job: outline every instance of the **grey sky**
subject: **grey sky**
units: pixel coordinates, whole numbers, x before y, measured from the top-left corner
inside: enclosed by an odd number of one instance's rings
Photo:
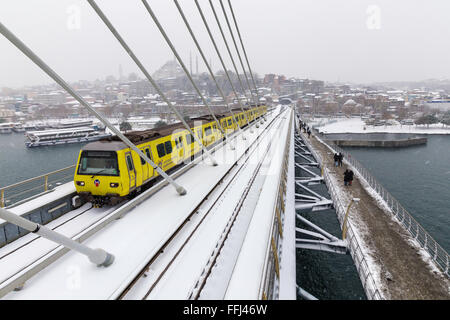
[[[274,73],[332,81],[365,82],[407,80],[419,80],[431,78],[450,78],[450,20],[448,16],[450,1],[443,0],[234,0],[233,4],[253,69],[260,74]],[[84,79],[92,80],[110,75],[118,76],[120,63],[125,74],[138,71],[133,63],[86,2],[82,0],[1,0],[0,5],[0,21],[18,36],[68,81]],[[97,0],[99,4],[151,72],[173,57],[140,0]],[[24,85],[44,84],[52,82],[47,77],[4,38],[0,36],[0,86],[18,87]],[[190,52],[195,56],[196,51],[172,0],[148,0],[188,66]],[[192,0],[179,0],[207,54],[211,59],[215,70],[219,69],[219,62],[208,39]],[[210,23],[214,23],[208,0],[199,0]],[[76,28],[77,19],[72,19],[80,9],[80,29]],[[220,11],[219,0],[214,0],[216,9]],[[220,40],[218,30],[213,28],[217,40]],[[199,58],[200,71],[205,69]],[[220,41],[223,54],[227,56],[225,49]],[[228,58],[225,63],[231,68]],[[68,28],[68,23],[75,28]]]

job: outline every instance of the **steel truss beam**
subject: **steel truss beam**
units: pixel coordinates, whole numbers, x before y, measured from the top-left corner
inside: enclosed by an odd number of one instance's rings
[[[297,157],[308,161],[308,163],[295,163],[296,167],[301,169],[304,176],[296,176],[295,181],[295,185],[303,190],[303,192],[294,194],[296,200],[295,207],[297,211],[319,211],[333,208],[333,201],[321,195],[306,186],[323,183],[323,177],[308,169],[309,166],[315,166],[319,167],[319,163],[313,161],[317,161],[300,138],[295,137],[295,143],[296,148],[295,153]],[[297,213],[297,219],[302,223],[310,227],[313,231],[302,228],[296,228],[296,233],[305,238],[296,237],[296,248],[323,251],[341,254],[348,254],[347,242],[339,239],[303,217]]]

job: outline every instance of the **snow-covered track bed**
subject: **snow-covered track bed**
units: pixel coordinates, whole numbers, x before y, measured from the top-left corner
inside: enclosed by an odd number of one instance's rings
[[[185,166],[172,175],[178,183],[187,189],[187,195],[179,196],[164,180],[139,196],[106,215],[95,224],[82,232],[77,240],[92,248],[102,248],[115,255],[116,259],[112,265],[107,268],[99,268],[89,263],[84,256],[62,248],[58,256],[45,266],[34,272],[27,278],[24,288],[20,291],[11,291],[4,298],[13,299],[118,299],[126,289],[172,236],[175,231],[183,228],[184,222],[216,186],[244,153],[265,133],[267,128],[281,114],[278,107],[272,114],[267,115],[267,121],[258,126],[254,122],[251,127],[257,131],[252,133],[249,127],[245,131],[246,140],[241,139],[241,135],[236,135],[231,143],[236,146],[235,150],[230,150],[229,144],[221,144],[213,148],[214,156],[219,162],[219,166],[211,166],[207,160],[201,160]]]

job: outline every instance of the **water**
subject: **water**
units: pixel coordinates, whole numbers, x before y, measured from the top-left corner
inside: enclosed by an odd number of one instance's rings
[[[430,234],[446,251],[450,252],[450,135],[435,136],[429,135],[427,145],[399,149],[385,148],[346,148],[356,159],[360,161]],[[330,253],[307,250],[297,250],[297,282],[304,289],[320,299],[365,299],[365,295],[351,257]],[[341,234],[335,212],[330,210],[302,215],[332,234],[340,238]],[[318,186],[311,189],[323,195],[327,191]],[[297,226],[305,228],[304,225]]]
[[[446,250],[450,252],[450,136],[428,136],[428,145],[397,149],[347,148],[351,153],[385,186],[435,239]],[[307,291],[321,299],[365,299],[364,293],[356,269],[350,256],[307,250],[297,250],[297,267],[298,283]],[[14,133],[7,135],[0,135],[0,187],[14,183],[75,164],[79,151],[84,144],[33,148],[25,148],[23,134]],[[340,229],[334,211],[328,210],[303,215],[334,235],[340,237]],[[316,186],[312,189],[324,195],[327,190],[322,190],[323,186]]]
[[[27,148],[24,143],[26,137],[21,133],[14,133],[10,134],[0,134],[0,187],[10,185],[17,182],[76,164],[79,151],[84,144],[76,144],[31,148]]]
[[[405,208],[446,251],[450,252],[450,135],[429,135],[427,145],[418,146],[398,149],[386,148],[345,148],[367,168],[377,179]]]

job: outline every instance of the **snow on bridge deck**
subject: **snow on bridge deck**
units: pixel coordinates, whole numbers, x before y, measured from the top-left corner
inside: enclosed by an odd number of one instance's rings
[[[160,249],[162,244],[170,238],[172,234],[195,208],[202,202],[205,197],[233,166],[237,158],[243,155],[248,146],[256,142],[258,136],[266,134],[268,140],[260,143],[267,146],[268,141],[275,138],[275,128],[279,123],[284,131],[290,111],[284,110],[281,116],[275,117],[281,112],[278,108],[268,117],[266,122],[252,134],[246,131],[247,140],[236,139],[236,149],[232,152],[228,145],[217,149],[214,156],[220,164],[214,168],[206,160],[199,163],[176,179],[178,183],[186,188],[189,193],[185,196],[179,196],[170,185],[165,187],[131,210],[121,219],[113,221],[83,242],[92,248],[102,248],[115,255],[116,261],[108,268],[99,268],[92,264],[83,256],[74,252],[69,252],[29,279],[21,291],[12,291],[3,298],[10,299],[112,299],[117,298],[135,276]],[[25,250],[18,252],[17,261],[26,260],[29,252]],[[60,232],[71,235],[75,232],[76,225],[66,225],[67,230]],[[178,293],[176,284],[173,288],[173,297],[182,298],[188,298]],[[44,239],[39,238],[44,246],[54,244]],[[231,197],[235,199],[239,197],[239,193],[235,191]],[[264,130],[271,124],[273,119],[273,124],[270,130]],[[256,152],[260,159],[264,152]],[[203,238],[205,245],[211,244]],[[191,288],[187,285],[184,292]],[[104,212],[90,212],[93,213],[104,214]],[[169,293],[165,298],[171,298]],[[41,249],[35,246],[34,250]]]
[[[320,156],[323,160],[322,166],[329,171],[330,182],[337,191],[340,202],[347,206],[352,198],[360,198],[359,203],[350,209],[349,218],[349,224],[353,227],[362,243],[362,247],[377,285],[385,299],[450,299],[450,282],[432,263],[430,257],[401,225],[401,224],[388,213],[387,205],[367,183],[354,168],[356,177],[351,187],[343,187],[343,172],[350,166],[344,157],[344,167],[335,167],[333,157],[334,151],[319,138],[314,135],[309,139],[302,134],[303,138],[309,141],[312,147]],[[421,256],[428,256],[427,261],[422,260]]]

